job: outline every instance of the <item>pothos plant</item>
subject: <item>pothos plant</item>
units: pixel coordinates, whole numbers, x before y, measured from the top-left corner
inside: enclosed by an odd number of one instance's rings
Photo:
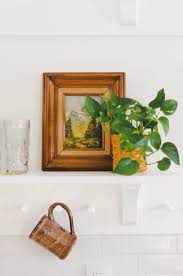
[[[130,98],[121,98],[117,96],[112,92],[109,98],[103,99],[100,103],[91,97],[87,96],[85,102],[85,110],[88,114],[90,116],[99,120],[105,131],[106,131],[106,124],[110,125],[110,130],[111,134],[118,134],[120,137],[120,142],[121,150],[130,152],[138,148],[140,148],[145,161],[147,165],[156,164],[159,170],[163,171],[168,170],[172,162],[178,165],[180,164],[179,154],[176,146],[170,141],[162,142],[169,132],[169,121],[168,117],[173,114],[174,114],[177,108],[177,101],[173,99],[165,99],[165,93],[163,88],[157,94],[157,95],[146,107],[138,101]],[[137,173],[139,168],[139,162],[131,158],[122,158],[114,170],[115,173],[126,175],[131,175]],[[161,159],[149,164],[147,158],[159,151],[164,155]],[[162,138],[160,129],[164,130],[165,136]]]

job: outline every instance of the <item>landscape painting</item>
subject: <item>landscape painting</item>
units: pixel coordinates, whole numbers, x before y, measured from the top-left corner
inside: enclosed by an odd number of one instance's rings
[[[84,109],[85,96],[76,96],[66,95],[64,98],[65,111],[64,118],[65,116],[64,122],[65,126],[64,137],[64,148],[77,149],[101,149],[103,145],[102,144],[102,128],[100,124],[97,119],[91,118],[87,115]],[[100,96],[93,96],[94,99],[100,102],[101,99]]]

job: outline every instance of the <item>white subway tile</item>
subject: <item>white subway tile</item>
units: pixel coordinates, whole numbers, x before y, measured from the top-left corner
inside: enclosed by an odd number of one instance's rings
[[[112,276],[147,276],[145,274],[135,273],[125,273],[127,272],[123,273],[115,273],[113,272]],[[156,276],[155,274],[154,276]]]
[[[85,267],[88,262],[98,262],[111,264],[113,269],[113,276],[183,276],[183,255],[172,254],[176,252],[176,240],[178,246],[178,252],[183,253],[183,236],[180,236],[176,239],[176,236],[168,236],[154,235],[116,236],[109,235],[100,237],[96,236],[79,236],[77,244],[73,249],[70,254],[65,260],[61,261],[54,255],[26,237],[25,236],[21,237],[12,236],[8,237],[0,237],[0,275],[5,276],[34,276],[38,276],[42,275],[47,276],[55,276],[59,275],[64,276],[85,276]],[[139,257],[139,253],[144,255]]]
[[[49,276],[60,276],[61,274],[61,264],[60,260],[55,257],[54,258],[44,257],[30,257],[32,258],[26,257],[26,259],[23,255],[17,257],[16,255],[13,257],[8,258],[6,257],[0,257],[0,275],[3,276],[12,276],[10,275],[17,276],[42,276],[40,275]]]
[[[82,273],[74,273],[76,272],[71,273],[69,272],[70,273],[64,272],[63,272],[59,275],[62,276],[85,276],[85,271]]]
[[[182,276],[183,274],[183,255],[148,255],[150,256],[146,255],[140,257],[140,272],[145,273],[156,273],[160,275],[161,273],[172,274],[177,274],[181,273]]]
[[[102,236],[101,239],[101,254],[104,255],[113,255],[135,253],[133,254],[144,253],[175,253],[176,251],[176,237],[172,236],[150,236],[142,235],[144,236],[137,235],[133,235],[131,236]]]
[[[85,263],[89,260],[90,260],[94,259],[99,256],[99,245],[100,245],[99,241],[100,241],[98,236],[79,236],[77,242],[75,246],[68,257],[64,260],[63,265],[63,272],[66,273],[81,273],[81,274],[85,273]]]
[[[181,276],[183,275],[175,274],[151,274],[137,273],[113,273],[113,276]],[[66,276],[71,276],[69,275],[63,275]]]
[[[27,236],[18,237],[14,236],[11,236],[7,237],[0,237],[0,257],[3,256],[8,256],[12,257],[16,255],[19,256],[23,255],[24,256],[44,256],[42,257],[48,256],[52,256],[53,254],[46,249],[44,248],[34,241],[30,240]]]
[[[176,273],[172,274],[156,274],[152,273],[154,274],[138,273],[117,273],[113,272],[112,275],[113,276],[182,276],[182,274],[176,274],[178,273],[174,274]],[[59,275],[62,276],[85,276],[85,273],[63,273],[63,272]]]
[[[15,236],[1,236],[0,239],[0,256],[4,256],[6,255],[10,256],[15,254],[22,255],[45,256],[49,256],[54,254],[51,253],[36,242],[34,241],[29,239],[28,236],[23,236],[19,237]],[[86,256],[87,254],[91,254],[95,256],[98,255],[99,249],[99,238],[94,236],[79,236],[76,244],[70,254],[71,256],[72,254],[74,258],[77,257]]]
[[[77,273],[75,274],[81,275],[85,274],[85,262],[89,261],[88,260],[84,260],[83,258],[75,260],[71,258],[68,258],[63,261],[63,273],[66,274],[70,274],[70,273],[72,274]]]
[[[138,256],[132,255],[125,255],[121,256],[107,256],[98,258],[98,261],[100,261],[104,263],[112,264],[112,268],[113,274],[124,273],[137,273],[138,271]]]
[[[138,256],[130,256],[124,255],[126,256],[121,256],[112,259],[112,264],[113,272],[114,274],[125,273],[133,273],[138,272]]]
[[[98,236],[78,236],[78,239],[76,244],[71,252],[70,256],[75,259],[78,258],[80,259],[84,257],[84,258],[92,256],[94,257],[99,255],[99,251],[100,241]]]
[[[145,276],[147,275],[136,273],[113,273],[113,276]]]
[[[69,258],[64,261],[63,266],[63,272],[66,273],[74,273],[74,272],[83,274],[85,271],[85,265],[88,263],[93,263],[111,264],[112,266],[113,274],[127,273],[131,273],[138,272],[138,256],[131,256],[133,255],[128,256],[108,257],[97,257],[97,258],[91,255],[89,258],[87,255],[87,257],[76,260],[72,258]]]
[[[154,274],[140,274],[140,276],[142,275],[145,276],[183,276],[179,274],[173,274],[175,273],[171,274],[163,274],[165,273],[161,274],[157,273],[159,274],[155,273],[157,274],[152,273]]]

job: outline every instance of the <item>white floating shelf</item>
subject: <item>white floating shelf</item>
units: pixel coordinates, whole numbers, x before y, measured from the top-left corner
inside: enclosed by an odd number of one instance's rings
[[[61,171],[53,172],[55,171],[45,172],[41,171],[35,172],[30,172],[26,174],[18,175],[0,175],[0,184],[10,183],[14,184],[29,183],[58,183],[62,184],[66,182],[77,183],[97,183],[95,182],[102,183],[108,184],[108,183],[112,184],[126,183],[139,181],[143,182],[147,180],[153,180],[156,178],[167,178],[174,177],[179,178],[183,177],[183,172],[179,169],[173,169],[165,172],[161,172],[157,170],[153,170],[151,169],[143,173],[139,173],[132,176],[123,176],[107,171],[108,172],[100,171],[102,172],[93,171],[95,172],[89,171]]]

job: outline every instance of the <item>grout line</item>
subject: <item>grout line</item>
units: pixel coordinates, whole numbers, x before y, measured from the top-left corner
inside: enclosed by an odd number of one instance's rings
[[[107,38],[111,39],[116,38],[141,38],[160,38],[164,39],[169,38],[183,38],[183,34],[77,34],[79,35],[72,34],[68,35],[56,34],[55,35],[49,34],[46,35],[44,34],[0,34],[0,39],[2,38],[6,39],[10,38],[17,39],[60,39],[77,39],[100,38]]]
[[[183,234],[151,234],[150,234],[146,233],[148,234],[78,234],[78,237],[102,237],[109,238],[113,237],[117,238],[119,237],[123,238],[132,237],[144,237],[145,239],[148,238],[165,238],[170,237],[170,238],[174,237],[174,238],[178,237]],[[17,238],[18,237],[27,238],[30,236],[27,234],[5,234],[1,235],[0,233],[0,238],[3,237]]]

